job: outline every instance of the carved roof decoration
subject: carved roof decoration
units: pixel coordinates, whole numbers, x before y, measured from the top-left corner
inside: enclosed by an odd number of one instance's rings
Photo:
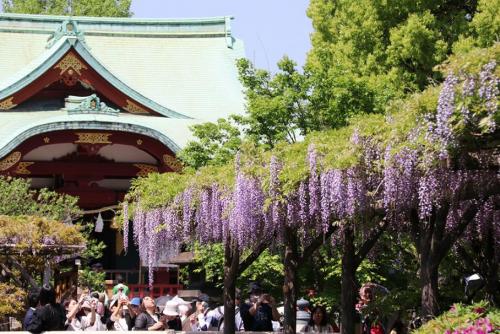
[[[188,118],[212,121],[234,114],[244,114],[244,96],[235,61],[245,56],[243,42],[233,36],[230,16],[188,19],[157,19],[78,17],[0,13],[0,39],[2,46],[0,50],[0,101],[7,99],[60,62],[65,55],[72,51],[89,69],[81,72],[87,78],[93,70],[108,83],[128,97],[133,104],[148,112],[149,117],[161,115],[172,118]],[[119,103],[112,101],[124,113],[128,103],[124,100]],[[130,104],[129,108],[137,114],[143,114],[141,110]],[[24,105],[15,95],[13,104]],[[73,23],[74,30],[68,29],[67,23]],[[101,89],[97,89],[102,98],[106,95]],[[47,49],[47,37],[51,46]],[[106,96],[107,101],[113,100]]]
[[[40,141],[45,144],[52,143],[52,138],[44,134],[59,130],[92,131],[115,131],[131,133],[155,139],[163,144],[175,154],[192,139],[190,126],[244,112],[244,100],[243,87],[239,81],[236,60],[245,56],[243,41],[233,37],[231,29],[231,17],[222,17],[191,19],[151,19],[78,17],[0,13],[0,161],[6,158],[24,141],[36,135],[42,135]],[[56,103],[37,103],[44,92],[49,97],[52,83],[60,83]],[[172,159],[166,158],[161,167],[179,168]],[[76,82],[81,83],[89,92],[72,86]],[[96,92],[95,107],[88,95]],[[63,94],[64,85],[75,92]],[[65,108],[61,109],[62,97],[67,97]],[[67,96],[68,94],[83,95],[79,97]]]
[[[127,96],[148,108],[164,116],[171,118],[181,118],[188,119],[192,117],[179,113],[156,102],[146,97],[136,90],[126,84],[116,76],[92,54],[86,45],[70,36],[62,36],[51,48],[47,50],[38,58],[14,76],[10,77],[8,81],[0,81],[0,101],[10,101],[5,99],[12,96],[34,82],[46,72],[52,68],[57,68],[63,74],[70,70],[79,71],[88,68],[76,58],[76,54],[80,57],[108,83]],[[0,39],[1,37],[1,26],[0,28]],[[19,103],[12,103],[14,106]],[[0,60],[2,59],[0,51]]]
[[[69,115],[76,114],[103,114],[115,116],[119,115],[120,111],[107,106],[106,103],[100,101],[100,98],[95,94],[86,97],[72,96],[68,96],[65,100],[65,108]]]
[[[81,32],[78,28],[77,22],[71,19],[67,19],[62,22],[51,36],[49,36],[46,47],[48,49],[52,47],[56,42],[64,36],[68,36],[70,41],[77,39],[80,43],[84,44],[88,47],[85,43],[83,30]]]

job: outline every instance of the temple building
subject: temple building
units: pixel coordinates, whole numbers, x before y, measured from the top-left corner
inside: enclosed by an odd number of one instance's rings
[[[177,172],[181,166],[175,155],[191,138],[189,126],[244,112],[244,98],[236,67],[236,60],[244,56],[243,43],[231,35],[231,17],[219,17],[202,19],[160,19],[106,18],[0,14],[0,175],[29,178],[33,188],[47,187],[56,191],[79,197],[79,206],[86,210],[96,210],[113,206],[122,200],[130,185],[131,179],[153,172]],[[103,212],[105,223],[103,230],[97,237],[105,241],[108,247],[103,261],[104,269],[109,271],[140,270],[139,260],[132,253],[125,256],[121,253],[121,234],[109,227],[113,212]]]

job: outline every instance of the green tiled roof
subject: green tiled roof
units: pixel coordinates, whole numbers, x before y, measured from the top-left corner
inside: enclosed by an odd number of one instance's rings
[[[244,112],[244,98],[235,62],[244,55],[243,43],[231,35],[230,17],[198,19],[153,20],[144,19],[76,17],[6,14],[0,14],[0,101],[31,82],[53,65],[71,46],[99,73],[113,85],[141,103],[168,117],[144,116],[122,113],[117,115],[95,114],[69,114],[64,110],[29,111],[0,111],[0,159],[29,137],[50,131],[70,129],[119,130],[147,135],[159,140],[175,152],[184,146],[192,137],[188,126]],[[79,32],[75,37],[54,33],[70,20],[76,24]]]
[[[232,36],[228,17],[200,19],[154,20],[137,19],[72,17],[82,32],[90,55],[123,84],[160,106],[191,118],[209,121],[244,111],[244,99],[241,85],[237,78],[236,59],[244,57],[243,44]],[[7,14],[0,14],[0,83],[10,82],[28,69],[36,66],[36,62],[47,52],[47,40],[62,23],[71,18],[63,16],[50,16]]]

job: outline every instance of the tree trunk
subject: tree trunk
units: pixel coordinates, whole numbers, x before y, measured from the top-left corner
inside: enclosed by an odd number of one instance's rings
[[[352,226],[346,225],[343,231],[343,244],[342,267],[341,294],[341,334],[354,334],[355,330],[355,311],[356,295],[355,272],[356,270],[355,261],[354,235]]]
[[[284,305],[284,334],[292,334],[296,332],[296,308],[297,292],[298,288],[297,283],[298,256],[297,241],[297,230],[287,227],[284,230],[284,241],[285,245],[284,264],[285,272],[283,289]]]
[[[486,298],[493,306],[498,307],[500,303],[499,297],[500,295],[500,288],[498,282],[498,256],[495,252],[495,244],[493,226],[490,225],[490,228],[488,229],[486,241],[484,244],[485,250],[485,261],[487,265],[487,271],[485,277],[485,284]]]
[[[41,284],[45,285],[49,285],[52,277],[52,271],[50,262],[46,258],[45,268],[44,266],[43,283]]]
[[[224,275],[224,286],[223,290],[224,296],[224,334],[231,334],[236,332],[235,324],[235,290],[239,264],[239,249],[237,244],[230,239],[226,241],[225,248]]]
[[[428,254],[425,257],[422,253],[420,261],[420,280],[422,292],[421,297],[422,315],[425,319],[434,317],[438,314],[439,310],[438,297],[438,266],[433,264],[432,258],[430,254]]]

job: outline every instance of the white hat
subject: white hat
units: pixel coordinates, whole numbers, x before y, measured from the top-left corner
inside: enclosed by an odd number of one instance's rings
[[[176,303],[178,305],[190,305],[191,303],[187,301],[186,302],[183,298],[177,296],[177,295],[175,296],[170,300]]]
[[[91,309],[91,306],[88,300],[86,300],[82,303],[81,308],[82,309]]]
[[[163,311],[163,314],[169,316],[178,316],[179,314],[177,310],[178,303],[172,300],[169,301],[168,300]]]

